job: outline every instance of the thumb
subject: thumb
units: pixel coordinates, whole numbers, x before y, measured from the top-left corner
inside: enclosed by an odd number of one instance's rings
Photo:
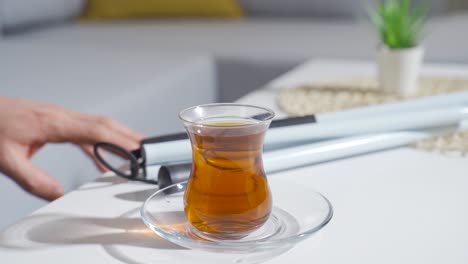
[[[9,167],[5,171],[8,176],[12,179],[26,191],[39,197],[47,200],[51,201],[58,198],[63,195],[64,191],[62,185],[54,178],[39,168],[35,165],[28,159],[24,157],[17,157],[12,165],[11,162]]]

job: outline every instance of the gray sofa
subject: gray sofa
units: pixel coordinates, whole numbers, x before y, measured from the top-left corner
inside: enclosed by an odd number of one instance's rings
[[[305,8],[289,8],[285,14],[275,9],[261,9],[268,1],[255,0],[242,2],[248,7],[251,18],[237,21],[168,21],[156,20],[109,23],[56,23],[34,29],[30,28],[27,22],[45,21],[42,16],[16,21],[6,21],[5,16],[15,18],[11,10],[4,11],[7,4],[18,0],[0,0],[0,20],[3,16],[4,35],[0,40],[0,90],[2,95],[28,98],[52,103],[80,111],[110,116],[148,135],[155,135],[182,130],[177,117],[177,112],[186,106],[219,101],[232,101],[305,60],[312,58],[328,58],[373,59],[377,41],[371,28],[363,19],[353,19],[356,10],[351,8],[351,14],[332,6],[323,14],[308,15],[299,11]],[[440,15],[431,19],[428,26],[429,31],[425,43],[427,50],[426,61],[437,62],[468,63],[468,38],[465,33],[468,26],[468,16],[461,13]],[[35,162],[60,180],[68,191],[100,175],[90,162],[71,145],[52,145],[47,147],[33,158]],[[45,203],[25,193],[5,177],[0,177],[0,207],[5,212],[0,219],[0,229]],[[60,21],[76,14],[80,6],[80,0],[70,0],[73,5],[58,17]],[[301,16],[294,18],[277,17],[283,14],[290,15],[295,13]],[[323,5],[334,1],[316,1]]]

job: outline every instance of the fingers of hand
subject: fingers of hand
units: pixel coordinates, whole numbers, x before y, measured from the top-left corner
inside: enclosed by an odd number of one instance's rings
[[[128,150],[138,149],[141,140],[143,139],[143,135],[109,118],[90,115],[68,111],[66,118],[61,118],[60,123],[55,126],[61,126],[54,131],[49,131],[52,135],[57,134],[55,138],[48,137],[50,141],[69,141],[78,144],[87,144],[91,145],[100,142],[109,142],[119,145]]]
[[[11,151],[3,157],[1,163],[3,172],[12,179],[26,191],[46,200],[53,200],[63,195],[64,191],[62,185],[55,179],[36,166],[27,158],[14,151]]]
[[[131,139],[135,141],[139,142],[144,139],[144,135],[112,119],[110,119],[104,118],[103,123],[108,125],[109,127],[115,131],[117,131],[122,134],[127,136]],[[98,121],[99,123],[99,119],[98,117]]]

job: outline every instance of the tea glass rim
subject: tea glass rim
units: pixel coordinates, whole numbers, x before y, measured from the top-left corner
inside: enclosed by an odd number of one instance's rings
[[[179,112],[178,116],[180,120],[184,122],[195,126],[214,127],[219,127],[223,128],[230,127],[241,127],[256,126],[263,123],[271,121],[275,116],[275,112],[271,109],[264,107],[254,105],[234,103],[212,103],[208,104],[201,104],[186,108]],[[264,119],[260,120],[255,120],[258,122],[252,123],[243,123],[235,124],[227,126],[222,124],[210,123],[203,123],[199,121],[193,121],[183,117],[183,114],[194,110],[198,108],[206,108],[223,107],[229,106],[232,107],[241,107],[262,110],[268,115]]]

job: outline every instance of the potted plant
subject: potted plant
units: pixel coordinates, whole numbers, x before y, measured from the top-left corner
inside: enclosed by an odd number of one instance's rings
[[[423,27],[426,20],[427,10],[427,6],[425,3],[413,4],[411,0],[385,0],[381,1],[377,1],[374,8],[369,11],[369,15],[372,22],[379,32],[381,42],[378,48],[378,66],[379,86],[386,92],[397,93],[403,95],[408,95],[417,93],[419,73],[423,59],[424,53],[424,49],[420,43]]]

